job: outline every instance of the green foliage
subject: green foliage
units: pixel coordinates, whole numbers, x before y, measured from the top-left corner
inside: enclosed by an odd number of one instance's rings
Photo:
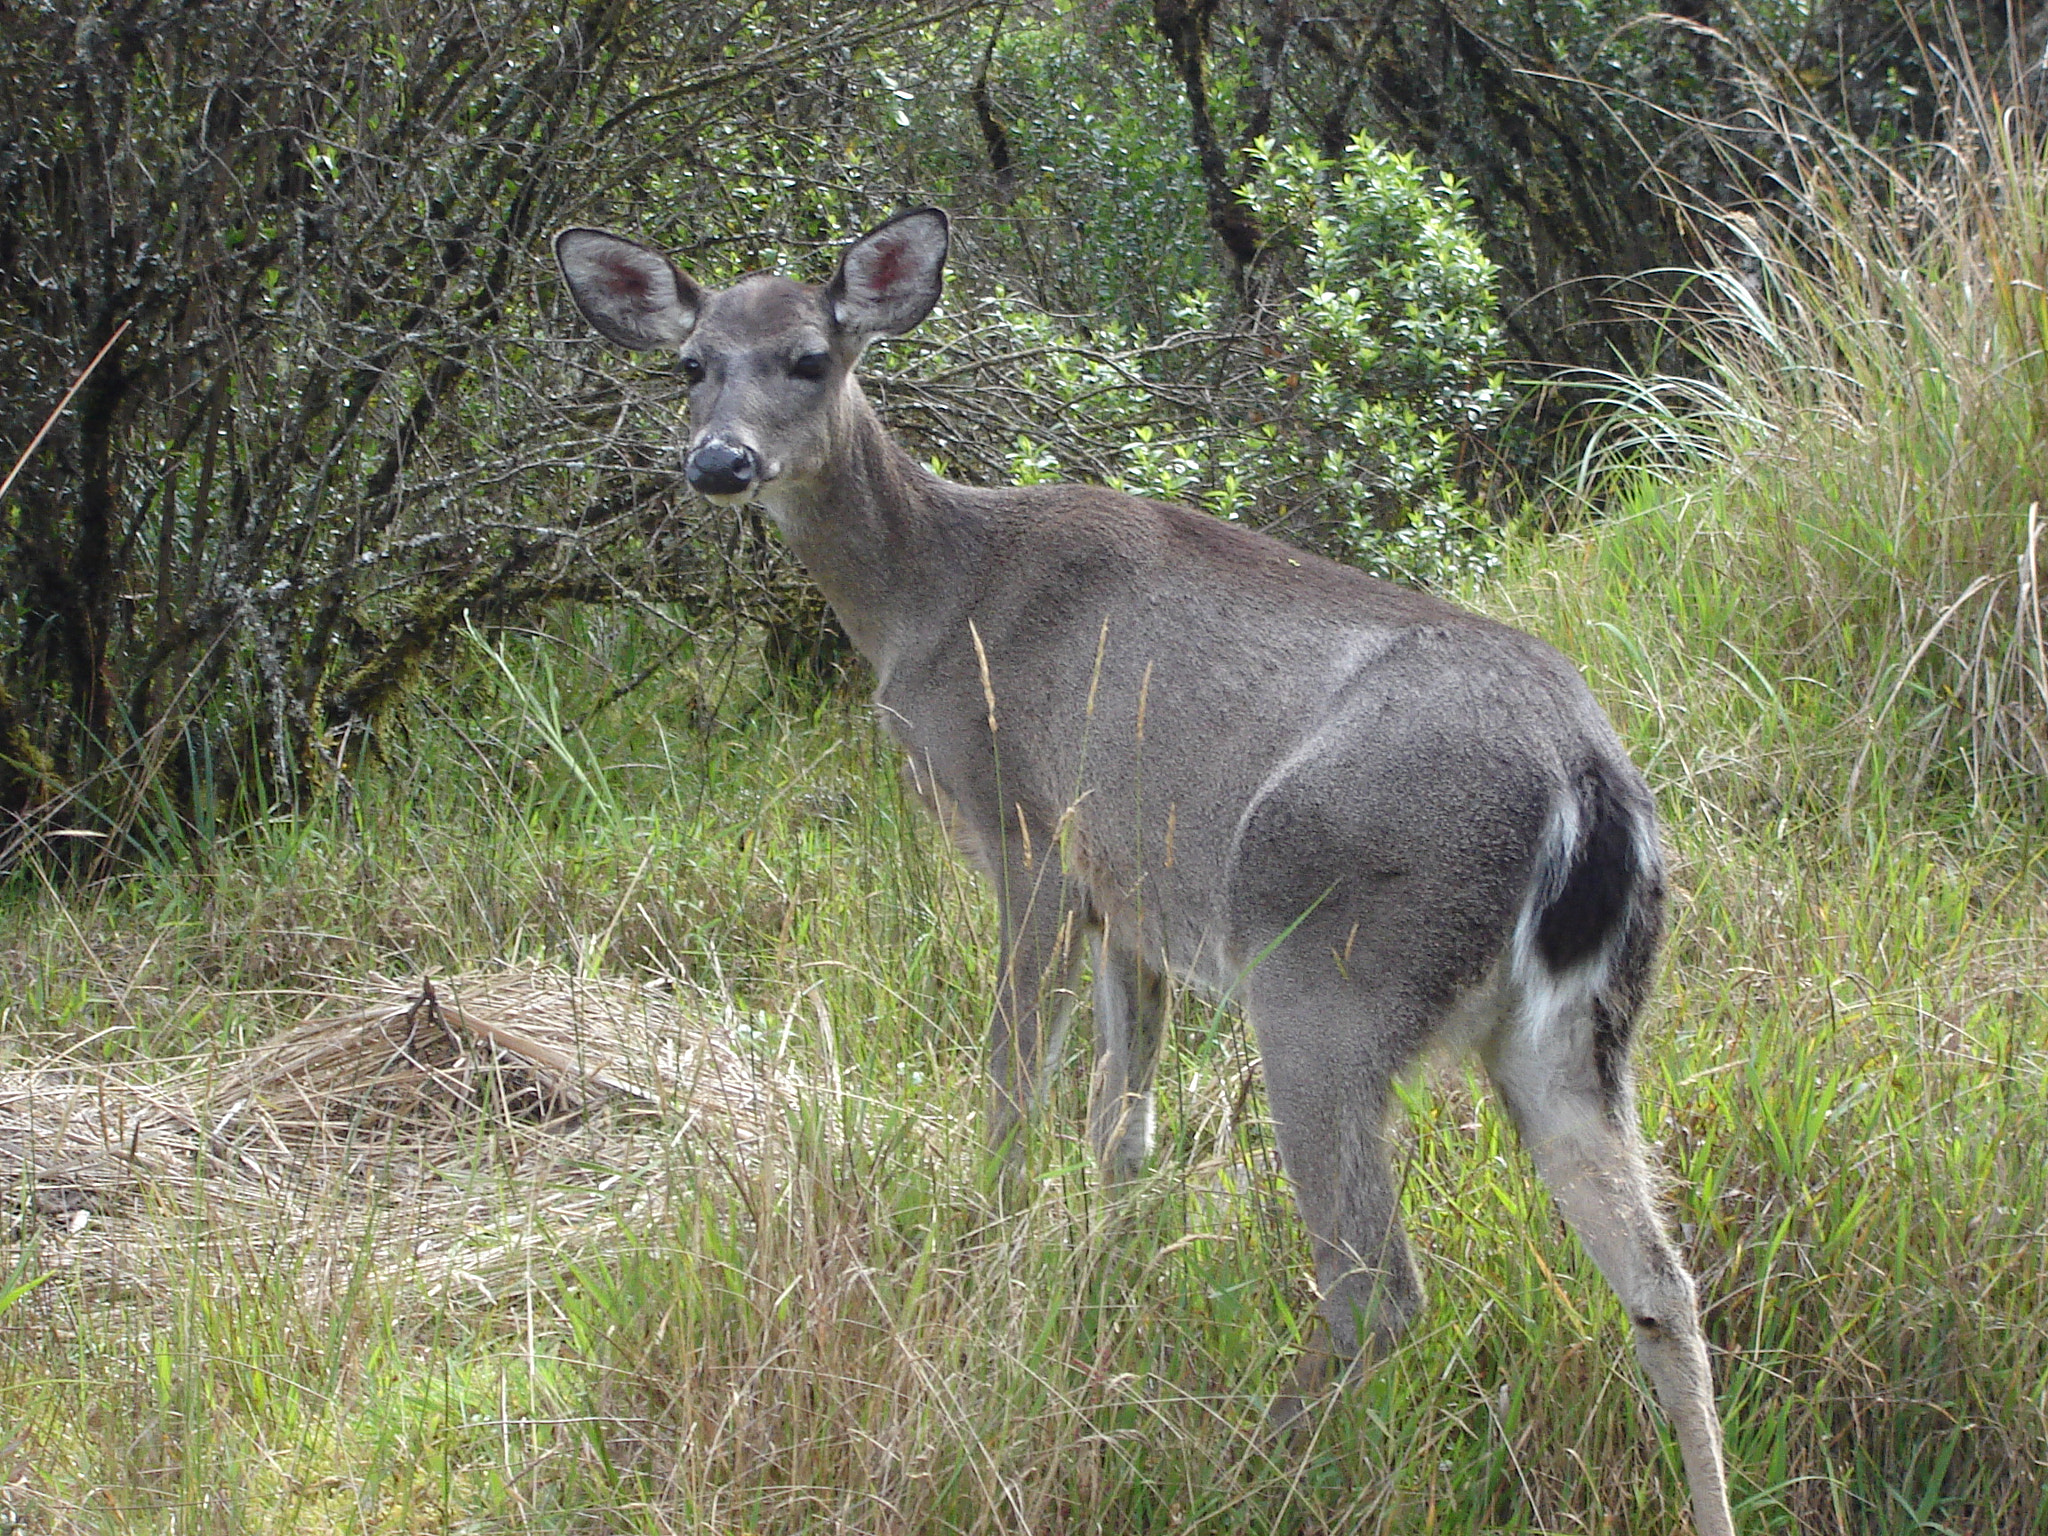
[[[1304,280],[1279,311],[1276,330],[1289,355],[1265,371],[1268,385],[1287,401],[1276,469],[1320,499],[1314,518],[1357,560],[1433,584],[1452,582],[1487,569],[1493,550],[1485,519],[1459,481],[1475,442],[1500,419],[1507,392],[1501,375],[1486,371],[1504,345],[1497,317],[1496,271],[1471,227],[1469,199],[1454,181],[1428,172],[1415,158],[1361,136],[1333,164],[1307,145],[1260,145],[1247,197],[1273,234],[1298,248]],[[1247,457],[1240,472],[1254,473],[1258,464]]]
[[[1287,243],[1275,251],[1276,292],[1258,314],[1218,330],[1219,297],[1203,289],[1180,294],[1163,335],[1100,316],[1084,332],[1003,288],[927,322],[929,352],[878,352],[867,365],[893,400],[921,374],[975,369],[979,404],[1010,449],[987,473],[1023,483],[1092,478],[1276,531],[1383,576],[1454,589],[1493,567],[1498,535],[1469,490],[1484,438],[1501,416],[1507,389],[1490,365],[1503,344],[1495,311],[1494,268],[1470,232],[1463,193],[1410,158],[1361,139],[1335,164],[1303,146],[1265,148],[1253,196]],[[949,439],[943,415],[924,420],[906,414],[913,438],[947,465],[957,463],[965,445]],[[979,378],[981,368],[1002,369],[1001,380]]]
[[[1669,339],[1658,322],[1688,268],[1722,245],[1711,228],[1716,208],[1782,209],[1800,196],[1803,163],[1821,145],[1839,173],[1884,175],[1880,157],[1939,163],[1938,141],[1975,111],[1950,88],[1963,77],[2001,100],[1982,120],[2033,99],[2040,43],[2012,6],[1922,0],[1788,0],[1648,6],[1629,0],[1491,0],[1471,6],[1432,0],[1336,0],[1306,9],[1259,0],[1156,7],[1155,17],[1182,17],[1181,50],[1198,34],[1209,83],[1208,153],[1202,162],[1210,208],[1234,199],[1260,138],[1314,144],[1332,160],[1359,131],[1421,156],[1465,186],[1486,248],[1498,264],[1514,356],[1537,369],[1614,369],[1633,374],[1670,366]],[[1498,471],[1534,497],[1602,417],[1586,395],[1537,391],[1499,432]]]
[[[960,31],[955,48],[908,57],[894,80],[903,91],[901,132],[876,134],[873,155],[918,196],[968,215],[962,257],[973,271],[992,275],[1035,306],[1091,329],[1101,319],[1159,333],[1171,327],[1175,295],[1211,281],[1212,265],[1199,181],[1183,129],[1185,108],[1172,77],[1161,68],[1146,25],[1119,12],[1061,7],[1043,13],[1001,9],[981,29]],[[1007,164],[998,171],[974,100],[978,84]]]
[[[1191,102],[1162,45],[1162,9],[1129,0],[1023,7],[955,0],[852,9],[816,0],[656,9],[620,1],[306,5],[283,27],[264,10],[54,0],[0,17],[14,70],[0,112],[0,437],[16,450],[114,329],[129,326],[0,507],[0,862],[16,837],[63,833],[82,864],[183,845],[191,857],[393,739],[430,661],[465,623],[525,620],[552,603],[676,599],[792,634],[816,609],[766,537],[739,546],[679,492],[659,427],[675,392],[575,335],[544,261],[550,227],[598,221],[637,231],[717,278],[770,262],[815,278],[846,235],[909,201],[941,200],[960,214],[952,328],[906,350],[887,402],[931,457],[976,480],[1063,473],[1185,498],[1391,574],[1453,586],[1489,564],[1480,468],[1540,459],[1555,391],[1500,428],[1493,289],[1510,294],[1514,352],[1605,367],[1642,355],[1644,274],[1682,263],[1684,224],[1658,196],[1780,196],[1778,177],[1808,143],[1834,142],[1831,165],[1861,165],[1868,146],[1919,145],[1956,110],[1929,80],[1937,56],[2016,62],[1995,8],[1829,5],[1776,0],[1701,25],[1613,0],[1287,7],[1251,0],[1200,8],[1212,144],[1191,147]],[[1218,258],[1211,211],[1240,196],[1274,241],[1251,271]],[[1350,138],[1359,124],[1460,173],[1456,186]],[[1742,115],[1750,137],[1698,130]]]

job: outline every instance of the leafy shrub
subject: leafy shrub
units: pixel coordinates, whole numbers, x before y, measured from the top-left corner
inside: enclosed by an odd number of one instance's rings
[[[1180,294],[1166,335],[1095,319],[1086,332],[1000,289],[939,323],[940,360],[878,357],[874,363],[911,436],[943,463],[1021,482],[1088,477],[1274,530],[1375,572],[1432,585],[1456,585],[1494,564],[1498,541],[1467,487],[1479,441],[1501,416],[1506,388],[1486,364],[1501,348],[1494,294],[1495,269],[1470,231],[1464,194],[1408,157],[1361,138],[1335,163],[1306,146],[1262,145],[1250,198],[1276,235],[1271,295],[1228,329],[1218,328],[1219,297],[1203,288]],[[983,461],[967,440],[994,435],[1009,446],[1005,462]]]
[[[1471,231],[1469,203],[1456,183],[1428,172],[1412,157],[1360,136],[1334,164],[1308,145],[1261,145],[1248,197],[1268,228],[1297,247],[1303,279],[1278,309],[1276,331],[1285,348],[1282,361],[1264,370],[1268,387],[1285,408],[1271,438],[1319,536],[1356,560],[1427,581],[1442,581],[1491,563],[1492,539],[1460,480],[1470,448],[1501,416],[1506,393],[1501,376],[1486,369],[1502,347],[1495,294],[1496,270]]]

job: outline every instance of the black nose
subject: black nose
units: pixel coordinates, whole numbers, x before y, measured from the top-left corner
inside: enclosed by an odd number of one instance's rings
[[[751,450],[714,440],[701,446],[690,455],[686,465],[686,479],[695,490],[708,495],[734,495],[745,491],[757,480],[758,464]]]

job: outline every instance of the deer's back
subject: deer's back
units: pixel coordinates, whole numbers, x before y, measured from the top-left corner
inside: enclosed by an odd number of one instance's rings
[[[985,569],[959,573],[969,597],[878,695],[885,717],[958,808],[974,852],[988,865],[1050,835],[1104,918],[1183,971],[1224,973],[1245,962],[1229,908],[1261,901],[1298,909],[1312,886],[1333,919],[1361,900],[1428,902],[1438,921],[1462,921],[1503,938],[1525,887],[1548,800],[1589,763],[1639,782],[1580,677],[1556,652],[1530,635],[1198,513],[1097,488],[1063,486],[967,494],[984,527]],[[1430,889],[1432,871],[1458,869],[1460,889]]]

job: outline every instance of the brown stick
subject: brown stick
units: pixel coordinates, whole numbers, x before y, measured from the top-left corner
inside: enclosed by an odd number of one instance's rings
[[[124,320],[95,355],[78,374],[0,483],[0,499],[4,497],[33,453],[52,429],[68,405],[99,365],[131,326],[132,322]]]

